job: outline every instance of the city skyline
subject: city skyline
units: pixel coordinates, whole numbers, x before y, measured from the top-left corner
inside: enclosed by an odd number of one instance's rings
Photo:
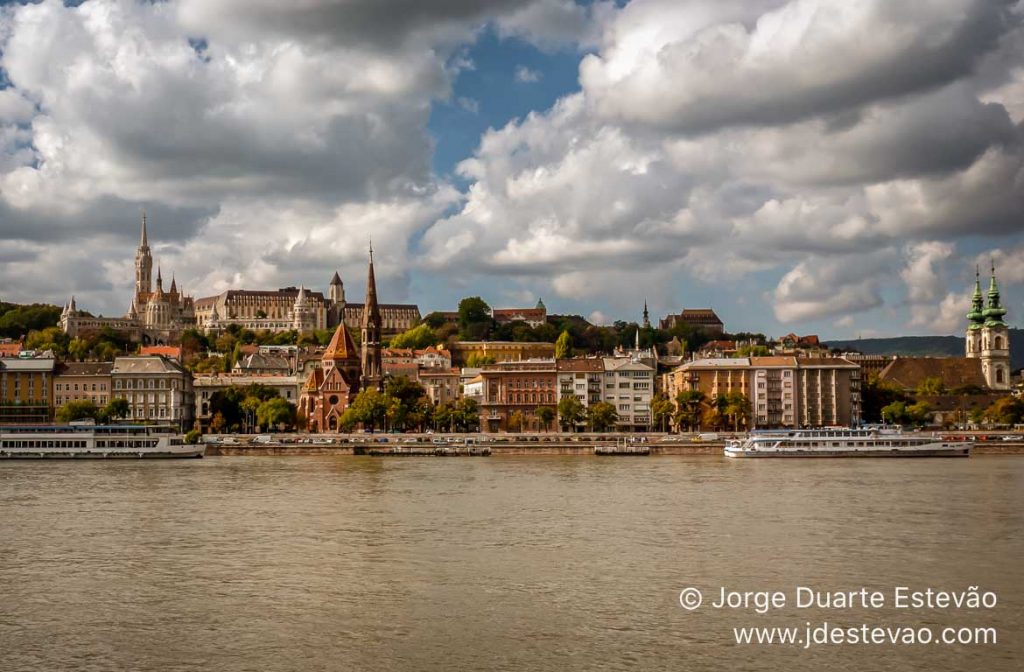
[[[883,3],[776,2],[678,3],[661,0],[574,3],[567,0],[430,3],[398,21],[386,2],[357,2],[298,10],[255,2],[240,20],[231,3],[89,1],[69,8],[57,2],[0,7],[0,274],[5,300],[64,303],[72,292],[83,309],[121,316],[131,293],[132,259],[142,209],[149,213],[153,253],[191,295],[302,285],[322,290],[336,269],[354,296],[361,296],[367,239],[374,240],[381,300],[418,303],[423,313],[453,309],[461,297],[479,295],[494,307],[532,305],[541,296],[552,314],[579,314],[596,322],[639,321],[644,299],[655,317],[693,307],[713,307],[731,331],[819,333],[825,338],[959,332],[969,306],[974,268],[994,258],[1013,325],[1019,324],[1024,269],[1024,64],[1020,8],[1011,3],[958,0],[896,10]]]

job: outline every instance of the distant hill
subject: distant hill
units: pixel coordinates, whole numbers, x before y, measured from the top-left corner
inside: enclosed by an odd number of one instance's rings
[[[856,350],[866,354],[916,356],[962,356],[965,351],[965,338],[956,336],[906,336],[904,337],[859,339],[827,342],[827,347]],[[1024,329],[1010,329],[1011,365],[1013,370],[1024,368]]]

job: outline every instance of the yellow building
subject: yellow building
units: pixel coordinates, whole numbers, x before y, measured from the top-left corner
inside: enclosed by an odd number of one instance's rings
[[[37,423],[49,422],[52,418],[53,410],[53,392],[55,360],[51,357],[38,358],[0,358],[0,422],[8,424]]]
[[[554,359],[555,348],[554,343],[532,342],[496,341],[460,341],[445,346],[451,355],[452,366],[467,366],[470,358],[476,355],[477,359],[484,358],[491,363],[497,363],[519,361],[531,359]]]
[[[662,377],[663,391],[672,400],[682,391],[700,391],[709,400],[728,393],[742,393],[751,403],[751,426],[756,428],[847,426],[859,424],[861,419],[860,385],[861,381],[860,366],[840,357],[821,358],[775,356],[767,357],[702,359],[687,362]]]

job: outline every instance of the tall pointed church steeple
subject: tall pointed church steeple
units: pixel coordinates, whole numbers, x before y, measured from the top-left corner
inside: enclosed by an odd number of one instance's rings
[[[1006,327],[1005,323],[1003,319],[1007,312],[1006,308],[1001,305],[1000,294],[997,283],[994,262],[993,260],[991,270],[990,286],[987,293],[988,299],[988,304],[983,312],[985,320],[984,327]]]
[[[367,389],[372,387],[383,392],[383,379],[381,345],[381,337],[382,321],[378,304],[373,261],[373,250],[371,241],[369,257],[366,296],[363,308],[361,331],[361,389]]]
[[[981,329],[985,320],[983,312],[984,308],[984,303],[980,285],[980,270],[976,267],[976,280],[974,292],[972,296],[972,302],[970,311],[966,316],[969,322],[968,329],[973,330]]]
[[[147,216],[145,211],[143,211],[142,216],[141,232],[139,248],[140,250],[148,247],[147,222]]]
[[[140,237],[140,241],[135,258],[135,294],[136,302],[141,305],[152,290],[151,274],[152,268],[152,257],[148,243],[147,220],[145,211],[143,210]]]
[[[644,302],[643,317],[643,328],[648,329],[652,328],[650,323],[648,307],[646,298]]]

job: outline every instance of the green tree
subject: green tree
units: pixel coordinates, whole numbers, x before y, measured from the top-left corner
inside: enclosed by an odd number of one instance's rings
[[[924,378],[917,387],[916,392],[918,396],[935,396],[945,394],[946,388],[940,376]]]
[[[586,417],[584,407],[581,401],[575,395],[565,395],[558,402],[557,409],[560,423],[563,429],[575,432],[577,424],[583,421]]]
[[[20,305],[0,302],[0,337],[17,339],[27,335],[30,331],[39,331],[58,325],[62,311],[61,307],[44,304]]]
[[[931,418],[932,406],[928,403],[924,401],[920,401],[907,407],[906,411],[909,423],[916,427],[920,427],[929,424]]]
[[[404,332],[393,337],[389,345],[393,348],[399,348],[422,349],[435,345],[439,342],[434,330],[428,325],[423,323]]]
[[[265,424],[258,420],[258,412],[264,402],[256,395],[247,396],[239,402],[238,407],[241,413],[241,417],[244,422],[244,431],[250,433],[258,429],[255,425],[260,425]]]
[[[868,377],[862,385],[862,416],[864,421],[868,423],[889,422],[882,417],[882,409],[898,401],[906,403],[909,399],[900,386],[890,381],[881,380],[876,374]]]
[[[464,340],[482,340],[488,337],[492,324],[489,305],[478,297],[468,297],[461,300],[458,307],[458,323],[460,334]]]
[[[193,429],[185,434],[184,439],[185,443],[192,445],[198,444],[201,438],[201,433],[199,429]]]
[[[385,388],[385,394],[389,402],[389,412],[388,419],[394,429],[404,430],[412,426],[421,426],[424,416],[424,407],[427,403],[426,391],[423,385],[404,376],[388,378]]]
[[[1003,397],[994,402],[984,410],[983,418],[988,424],[1003,426],[1011,426],[1024,423],[1024,400],[1014,397]]]
[[[123,397],[114,397],[105,406],[102,413],[108,421],[127,418],[130,412],[130,406],[127,400]]]
[[[910,417],[907,408],[907,403],[901,400],[892,402],[881,409],[881,420],[887,424],[898,425],[904,425],[909,424]]]
[[[463,397],[456,402],[457,420],[457,426],[462,431],[472,431],[479,428],[480,418],[480,414],[479,405],[477,401],[471,398]]]
[[[67,354],[67,349],[70,343],[70,337],[66,334],[58,326],[44,328],[42,330],[30,332],[25,340],[25,348],[30,350],[51,351],[59,358],[66,358]]]
[[[356,396],[342,417],[342,424],[352,428],[355,424],[361,424],[371,432],[384,425],[389,405],[386,396],[373,387],[361,390]]]
[[[536,408],[535,414],[538,420],[545,432],[549,431],[551,424],[555,418],[556,414],[555,409],[549,406],[540,406]]]
[[[89,418],[96,418],[99,410],[92,400],[74,400],[66,403],[58,409],[55,416],[57,421],[63,423]]]
[[[296,406],[279,396],[273,398],[259,403],[256,413],[257,422],[262,427],[266,427],[272,430],[279,427],[290,428],[295,426]],[[254,398],[249,396],[246,402]]]
[[[740,392],[730,392],[723,395],[724,403],[719,407],[722,415],[732,421],[733,431],[738,431],[741,425],[746,426],[749,421],[751,413],[751,405],[749,400],[745,395]]]
[[[564,330],[559,336],[555,342],[555,359],[567,359],[572,357],[573,351],[573,340],[568,330]]]
[[[508,431],[513,432],[522,432],[525,419],[523,413],[517,410],[508,415],[507,426]]]
[[[612,404],[605,402],[599,402],[589,407],[588,412],[588,422],[592,430],[596,432],[604,432],[614,428],[618,420],[618,415],[616,409]]]
[[[704,406],[706,401],[706,397],[704,393],[698,390],[685,390],[678,393],[676,397],[677,412],[676,417],[676,422],[681,430],[684,425],[689,432],[699,428]]]
[[[653,425],[658,428],[663,432],[667,431],[667,426],[675,411],[675,406],[672,401],[660,394],[653,397],[651,403],[651,417]]]

